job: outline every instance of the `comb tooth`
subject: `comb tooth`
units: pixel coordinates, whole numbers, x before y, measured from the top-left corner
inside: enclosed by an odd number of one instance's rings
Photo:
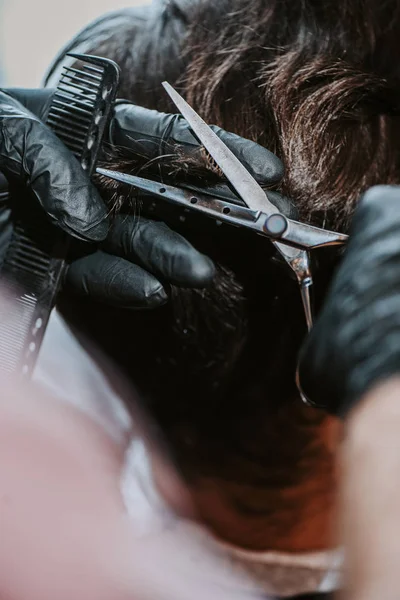
[[[54,126],[54,130],[57,135],[61,135],[64,137],[69,138],[73,141],[77,141],[84,140],[86,136],[86,132],[82,131],[76,131],[72,129],[68,131],[63,127],[57,124],[55,125]]]
[[[37,247],[36,244],[25,235],[19,236],[17,230],[13,238],[10,243],[10,248],[12,251],[7,261],[7,265],[12,265],[18,268],[21,268],[30,272],[34,271],[38,274],[45,274],[49,266],[50,258],[45,252]]]
[[[79,102],[84,105],[92,107],[96,102],[96,97],[98,96],[92,97],[88,96],[88,94],[79,94],[74,90],[68,89],[70,90],[65,90],[57,91],[54,95],[59,98],[63,98],[69,102]]]
[[[35,261],[46,267],[48,266],[49,260],[44,253],[35,248],[33,244],[29,246],[29,245],[25,243],[23,244],[19,244],[16,251],[17,256],[25,257],[31,261]]]
[[[72,84],[69,82],[64,81],[63,84],[58,86],[57,91],[59,93],[63,93],[68,94],[68,98],[73,97],[80,98],[84,99],[93,103],[96,101],[97,95],[97,90],[89,88],[88,92],[83,90],[80,84]]]
[[[32,242],[28,243],[26,239],[20,239],[16,245],[18,246],[18,251],[22,254],[26,254],[30,258],[35,257],[38,261],[43,262],[49,262],[49,257]]]
[[[31,227],[29,231],[25,231],[20,225],[21,224],[17,224],[15,230],[16,235],[16,239],[18,239],[18,243],[26,244],[30,245],[34,244],[31,230]],[[36,245],[35,247],[35,251],[40,252],[42,252]]]
[[[104,69],[90,65],[84,65],[84,69],[87,70],[100,73],[101,75],[104,71]]]
[[[44,264],[39,264],[38,260],[32,259],[27,259],[19,257],[17,254],[14,254],[13,258],[9,259],[7,264],[11,266],[17,267],[25,270],[29,273],[35,273],[39,275],[45,275],[47,271],[48,267],[48,263]]]
[[[60,81],[65,84],[68,85],[68,81],[71,81],[73,83],[78,82],[82,82],[77,84],[81,88],[81,84],[85,84],[86,87],[91,85],[91,88],[87,88],[93,93],[98,90],[99,86],[95,83],[82,78],[76,75],[63,75]]]
[[[78,157],[82,151],[82,146],[79,144],[78,143],[67,140],[63,140],[65,144],[72,153],[77,155]]]
[[[69,140],[72,144],[76,145],[80,145],[79,146],[80,149],[82,143],[84,143],[85,139],[85,137],[79,138],[78,139],[76,135],[72,135],[61,131],[55,131],[55,133],[61,135],[59,136],[63,138],[63,140]]]
[[[74,119],[74,121],[79,121],[83,126],[87,127],[90,123],[90,119],[79,114],[73,114],[68,110],[64,108],[56,106],[53,106],[50,113],[54,118],[54,116],[59,117],[59,115],[58,114],[54,115],[53,113],[58,113],[62,116],[68,117],[70,119]]]
[[[70,104],[67,102],[61,101],[63,100],[54,99],[54,104],[59,105],[57,106],[65,107],[72,111],[75,111],[83,115],[88,115],[90,119],[92,114],[90,110],[87,110],[75,105]]]
[[[74,111],[74,113],[70,111],[71,106],[70,105],[66,108],[60,105],[56,105],[56,103],[53,103],[49,116],[54,116],[58,118],[63,118],[66,116],[73,121],[79,122],[83,126],[87,127],[90,120],[88,115],[86,115],[83,113]],[[55,112],[61,114],[51,114]]]
[[[114,76],[118,77],[119,73],[118,68],[114,62],[106,58],[93,55],[90,55],[79,53],[68,52],[67,55],[76,59],[82,62],[84,66],[93,65],[104,70],[107,68],[114,67]],[[117,67],[117,72],[115,72],[115,67]]]
[[[67,132],[73,132],[86,134],[87,128],[83,124],[76,121],[71,123],[65,122],[65,119],[64,119],[58,115],[54,115],[50,114],[48,118],[48,124],[53,126],[53,125],[65,130]]]
[[[51,117],[48,117],[47,124],[63,132],[70,134],[75,134],[78,136],[85,137],[86,133],[86,128],[79,124],[76,124],[72,127],[67,124],[61,120],[57,120]]]
[[[43,269],[47,269],[49,262],[42,258],[42,259],[35,257],[31,256],[31,252],[28,251],[22,252],[19,248],[14,255],[14,260],[18,261],[24,264],[28,267],[34,266],[39,270]]]
[[[83,70],[77,69],[73,67],[64,67],[63,71],[61,75],[62,76],[79,77],[92,84],[99,85],[98,81],[101,77],[94,75]]]
[[[69,67],[67,71],[72,72],[80,76],[84,76],[82,77],[92,79],[97,82],[101,82],[102,81],[102,77],[89,73],[85,71],[81,70],[71,67]]]
[[[94,102],[87,99],[87,101],[80,100],[74,96],[72,95],[68,95],[63,92],[57,92],[53,95],[55,96],[69,101],[73,101],[74,104],[71,106],[79,106],[87,108],[91,108],[94,104]]]
[[[75,151],[81,151],[85,144],[86,138],[82,137],[78,138],[77,136],[68,134],[57,129],[54,129],[54,133],[68,146],[70,150]]]
[[[97,95],[94,90],[87,88],[88,93],[84,93],[84,86],[80,86],[71,84],[67,85],[62,84],[58,86],[58,89],[67,92],[76,96],[81,97],[92,100],[94,102],[96,99]],[[71,88],[75,88],[72,91]]]
[[[89,75],[86,73],[86,69],[91,69],[92,67],[88,65],[83,65],[83,68],[79,68],[75,66],[66,66],[62,67],[66,70],[68,70],[77,73],[81,75]],[[97,75],[93,75],[97,78],[100,77]],[[103,73],[103,70],[100,70],[100,73]]]
[[[99,86],[102,83],[95,78],[98,77],[92,74],[84,72],[86,71],[81,71],[77,69],[69,68],[65,68],[61,75],[63,77],[78,78],[82,80],[91,85]]]
[[[59,89],[64,89],[64,85],[65,86],[69,88],[74,88],[81,91],[86,92],[90,95],[96,98],[97,94],[98,87],[93,88],[89,88],[89,87],[81,83],[74,83],[74,80],[70,79],[67,81],[63,81],[63,83],[59,85]],[[77,93],[72,91],[71,89],[71,93]]]

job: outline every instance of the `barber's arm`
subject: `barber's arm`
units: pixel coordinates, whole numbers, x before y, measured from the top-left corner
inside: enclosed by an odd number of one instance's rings
[[[43,122],[54,91],[17,89],[0,91],[0,169],[8,179],[17,179],[29,186],[51,221],[72,236],[88,243],[88,254],[72,263],[67,273],[66,284],[73,292],[116,306],[128,308],[154,308],[166,303],[168,283],[184,287],[206,287],[214,277],[214,266],[211,260],[197,251],[190,243],[163,223],[133,216],[116,219],[112,224],[108,223],[106,206],[74,157]],[[150,159],[158,156],[163,152],[166,143],[179,145],[180,151],[192,155],[199,145],[190,132],[188,125],[181,116],[160,113],[123,102],[116,106],[114,117],[110,125],[109,143],[144,155]],[[271,153],[257,144],[215,127],[218,134],[263,185],[278,182],[283,174],[282,163]]]
[[[345,434],[340,456],[341,476],[340,499],[341,540],[344,544],[347,598],[354,600],[374,600],[378,598],[400,598],[399,560],[400,554],[400,187],[379,186],[368,191],[362,199],[354,217],[349,244],[321,314],[303,349],[300,370],[303,389],[312,400],[345,417]]]

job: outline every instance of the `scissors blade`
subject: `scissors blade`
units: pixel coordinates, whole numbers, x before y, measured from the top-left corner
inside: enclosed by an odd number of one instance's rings
[[[228,221],[255,229],[259,229],[259,233],[266,232],[261,223],[266,217],[259,211],[254,211],[249,208],[239,207],[233,207],[227,202],[208,197],[204,197],[197,192],[195,197],[192,191],[182,189],[116,171],[100,168],[96,168],[97,173],[117,181],[133,186],[154,196],[168,200],[179,205],[194,208],[223,221]],[[311,302],[309,289],[312,284],[312,279],[309,266],[308,253],[305,249],[284,244],[271,239],[272,242],[295,273],[299,284],[308,327],[311,328],[312,322]],[[233,211],[232,217],[227,215],[226,210]],[[296,226],[296,222],[288,220],[292,224]]]
[[[104,176],[110,179],[129,185],[133,186],[137,183],[138,177],[125,173],[118,171],[106,169],[98,167],[96,169],[96,173]],[[143,179],[143,181],[147,181],[149,184],[154,183],[150,180]]]
[[[265,192],[233,153],[217,135],[168,82],[163,82],[163,86],[178,109],[188,122],[193,131],[212,157],[248,207],[254,210],[259,210],[269,215],[279,213],[279,209],[268,200]]]

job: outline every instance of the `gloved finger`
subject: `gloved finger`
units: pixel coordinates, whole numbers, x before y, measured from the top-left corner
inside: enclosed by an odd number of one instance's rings
[[[201,145],[193,134],[187,121],[180,115],[174,115],[157,112],[125,102],[121,102],[115,106],[115,113],[110,128],[110,140],[113,145],[125,147],[150,159],[172,151],[170,145],[178,145],[189,154],[198,150]],[[278,157],[258,144],[215,126],[211,126],[220,138],[258,181],[263,184],[273,184],[278,182],[282,179],[284,172],[283,164]]]
[[[297,220],[299,216],[298,210],[296,206],[292,200],[286,196],[282,195],[277,192],[268,189],[267,195],[269,200],[277,207],[278,211],[282,213],[287,217],[291,219]]]
[[[27,109],[41,120],[44,121],[47,116],[54,94],[56,90],[49,88],[28,89],[22,88],[7,88],[6,92],[8,96],[10,96],[22,104]]]
[[[105,251],[125,258],[140,265],[149,272],[162,279],[178,286],[200,288],[205,287],[211,283],[215,274],[215,268],[213,262],[207,257],[199,252],[183,237],[169,228],[165,223],[126,215],[119,215],[112,224],[108,237],[102,246]]]
[[[235,134],[226,131],[216,126],[211,126],[212,129],[260,184],[276,184],[283,178],[284,172],[283,164],[277,156],[265,148],[258,144]]]
[[[97,252],[74,261],[69,267],[66,278],[66,284],[75,293],[115,307],[138,309],[155,308],[164,304],[168,298],[167,294],[161,282],[155,277],[139,266],[124,259],[98,250]]]
[[[8,191],[8,182],[5,176],[1,171],[0,173],[0,195],[3,195],[7,193]]]
[[[0,169],[8,179],[13,178],[29,186],[47,215],[50,221],[78,239],[93,241],[101,241],[106,237],[108,228],[106,207],[77,160],[52,131],[20,104],[3,92],[0,92]]]
[[[305,396],[312,402],[326,405],[333,411],[348,409],[366,390],[369,384],[380,377],[397,372],[399,351],[397,330],[400,329],[399,308],[400,287],[399,283],[400,261],[399,239],[400,231],[400,187],[379,185],[369,189],[362,197],[353,217],[348,243],[324,304],[313,328],[304,342],[299,355],[298,381]]]

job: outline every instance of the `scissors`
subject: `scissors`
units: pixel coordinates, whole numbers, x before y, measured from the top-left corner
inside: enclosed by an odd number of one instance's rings
[[[308,331],[312,327],[313,319],[310,289],[313,283],[309,251],[316,248],[345,244],[349,236],[299,222],[286,217],[268,198],[268,193],[257,182],[237,158],[215,133],[168,82],[163,82],[163,86],[178,109],[188,122],[193,132],[214,160],[246,206],[238,206],[226,200],[199,193],[112,170],[97,168],[97,173],[112,179],[132,186],[171,203],[203,213],[219,221],[253,230],[259,234],[269,238],[281,256],[295,274],[300,290]]]

